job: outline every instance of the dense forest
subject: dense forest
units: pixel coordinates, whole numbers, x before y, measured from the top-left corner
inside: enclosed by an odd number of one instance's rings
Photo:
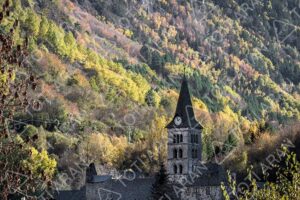
[[[131,0],[0,0],[0,12],[1,54],[0,88],[2,101],[1,106],[1,140],[6,141],[9,134],[16,145],[26,145],[26,151],[22,148],[7,152],[0,148],[0,167],[4,158],[8,152],[15,165],[22,165],[33,176],[43,180],[59,180],[59,189],[77,188],[81,186],[81,173],[75,173],[79,177],[74,178],[74,170],[78,170],[92,162],[99,164],[103,173],[114,171],[118,174],[124,170],[132,167],[132,163],[138,160],[138,164],[146,176],[159,171],[161,157],[166,158],[167,136],[165,127],[174,115],[181,81],[184,73],[188,80],[197,119],[204,127],[203,140],[203,160],[218,159],[226,168],[234,171],[243,176],[250,164],[258,174],[260,170],[259,163],[283,144],[293,144],[291,150],[300,151],[300,0],[222,0],[191,1],[177,0],[155,0],[151,1]],[[14,106],[13,114],[7,102],[9,93],[13,99],[21,100],[21,108]],[[25,67],[17,67],[20,56]],[[7,52],[3,51],[4,47],[11,45]],[[8,51],[13,58],[4,57]],[[25,55],[15,53],[24,51],[19,48],[24,48]],[[0,188],[4,190],[3,183],[0,178]],[[9,89],[12,83],[17,90]],[[15,156],[23,159],[15,160]],[[296,152],[299,160],[300,153]]]

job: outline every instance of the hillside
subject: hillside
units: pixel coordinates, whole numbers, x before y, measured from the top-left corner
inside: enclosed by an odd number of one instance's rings
[[[80,163],[96,162],[108,169],[124,169],[129,167],[135,159],[143,160],[142,169],[147,173],[154,173],[158,168],[158,161],[160,156],[166,157],[166,131],[164,127],[174,114],[181,80],[185,71],[193,97],[193,103],[197,118],[205,128],[203,153],[206,160],[213,159],[215,148],[219,148],[225,158],[234,147],[247,154],[247,149],[267,136],[283,139],[275,134],[282,134],[287,127],[294,128],[300,119],[300,5],[298,1],[290,0],[257,1],[233,0],[219,1],[215,0],[203,1],[156,0],[151,3],[134,0],[99,0],[95,1],[83,0],[74,1],[66,0],[14,0],[11,18],[19,20],[20,24],[13,36],[15,44],[23,43],[25,34],[28,40],[30,54],[27,60],[28,68],[17,72],[15,77],[32,74],[38,79],[37,90],[33,93],[25,114],[20,112],[14,117],[18,123],[14,128],[23,136],[39,135],[37,146],[38,150],[46,149],[58,162],[58,170],[68,172],[69,168]],[[5,19],[0,28],[1,32],[8,32],[13,24],[12,19]],[[299,134],[296,129],[291,136],[295,141]],[[233,148],[226,149],[227,144]]]

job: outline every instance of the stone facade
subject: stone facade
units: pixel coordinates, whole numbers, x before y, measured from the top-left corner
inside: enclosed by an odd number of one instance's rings
[[[201,130],[197,129],[181,128],[177,129],[176,128],[172,129],[168,129],[168,155],[167,170],[170,177],[174,176],[175,177],[178,175],[186,175],[193,170],[194,166],[201,160]]]
[[[220,186],[203,186],[199,187],[195,186],[196,187],[190,187],[187,192],[189,196],[189,200],[219,200],[223,199],[222,192]]]

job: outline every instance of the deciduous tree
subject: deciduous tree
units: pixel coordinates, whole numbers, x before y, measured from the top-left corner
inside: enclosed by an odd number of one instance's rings
[[[55,160],[49,158],[46,152],[42,152],[42,154],[32,148],[32,144],[34,141],[34,137],[32,140],[24,141],[22,139],[12,128],[15,113],[25,111],[25,108],[29,106],[29,91],[35,89],[36,85],[35,78],[31,75],[21,80],[16,74],[16,70],[25,70],[24,65],[25,67],[24,59],[27,55],[27,41],[23,46],[14,44],[13,37],[14,32],[18,24],[18,20],[15,20],[13,27],[5,27],[10,29],[9,33],[5,32],[0,32],[0,117],[0,167],[1,171],[0,176],[0,198],[6,200],[7,200],[9,195],[15,195],[20,196],[32,195],[39,190],[41,185],[48,185],[52,177],[55,170],[56,164]],[[3,22],[4,18],[9,18],[10,20],[14,20],[11,16],[10,0],[6,0],[0,13],[0,26],[4,27]],[[33,155],[39,157],[39,162],[46,164],[37,168],[39,170],[33,170],[35,163],[29,162]],[[31,24],[32,31],[37,31],[35,24]]]

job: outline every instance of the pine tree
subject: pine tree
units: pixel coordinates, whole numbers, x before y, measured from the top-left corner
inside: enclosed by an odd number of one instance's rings
[[[160,102],[160,96],[152,89],[151,89],[147,92],[146,96],[145,101],[146,102],[148,106],[158,107],[158,106]]]
[[[152,194],[150,199],[153,200],[167,200],[171,199],[174,200],[178,199],[176,196],[176,195],[170,182],[169,181],[168,176],[164,165],[161,161],[159,172],[156,174],[154,183],[152,186],[152,190],[151,192]]]
[[[154,51],[152,54],[152,61],[150,67],[156,71],[157,73],[161,73],[163,70],[163,64],[164,66],[163,60],[159,53],[160,52]]]
[[[145,45],[141,48],[140,53],[143,61],[146,62],[150,67],[152,60],[152,52],[150,48],[146,45]]]
[[[236,136],[234,134],[230,133],[228,136],[227,140],[224,143],[223,147],[222,152],[225,153],[225,154],[230,152],[233,148],[237,146],[237,141],[238,143]]]

